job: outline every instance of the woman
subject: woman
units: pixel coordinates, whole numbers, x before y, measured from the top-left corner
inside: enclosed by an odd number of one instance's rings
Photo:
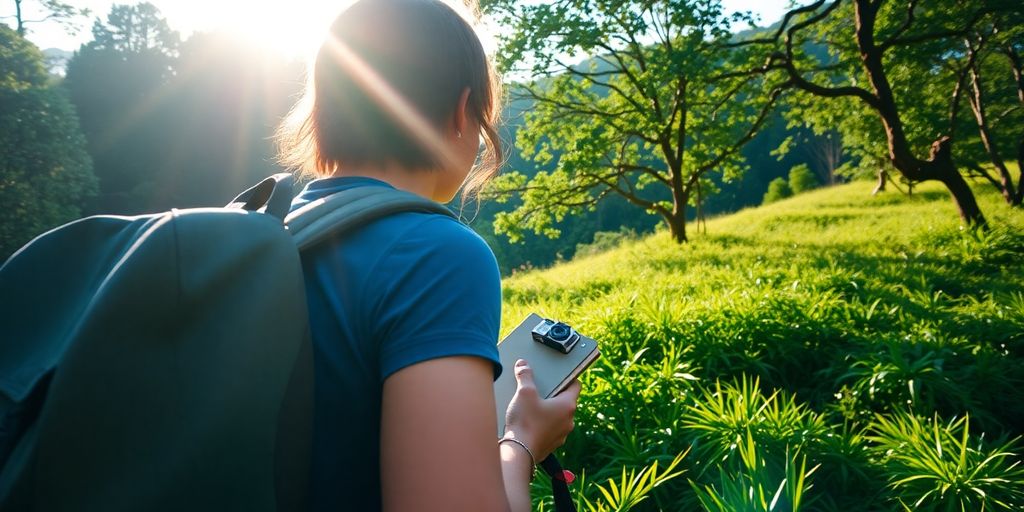
[[[459,222],[441,215],[408,212],[378,220],[341,240],[334,240],[303,255],[316,371],[312,488],[312,503],[317,510],[529,510],[529,484],[536,464],[562,443],[571,429],[580,384],[547,401],[537,397],[529,367],[521,360],[514,369],[520,387],[508,410],[505,438],[497,443],[492,381],[501,371],[496,348],[501,306],[499,273],[493,255],[481,238]],[[463,183],[472,192],[497,171],[500,146],[494,126],[499,112],[499,83],[469,22],[440,0],[363,0],[352,5],[336,20],[318,54],[307,95],[282,131],[283,161],[317,175],[293,204],[294,208],[341,190],[356,187],[395,187],[443,203],[451,201]],[[479,167],[471,173],[482,138],[486,148]]]

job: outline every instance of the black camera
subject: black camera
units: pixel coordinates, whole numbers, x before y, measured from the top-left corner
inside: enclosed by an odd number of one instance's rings
[[[566,354],[570,352],[579,340],[580,336],[575,330],[565,323],[555,321],[548,319],[543,319],[532,331],[533,340]]]

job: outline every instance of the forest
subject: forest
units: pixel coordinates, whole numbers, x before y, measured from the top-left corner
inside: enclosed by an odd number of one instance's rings
[[[6,256],[39,233],[82,214],[134,214],[182,207],[222,205],[242,189],[283,168],[275,162],[274,131],[302,90],[306,65],[300,60],[265,51],[224,33],[196,33],[184,40],[151,3],[133,5],[119,5],[92,20],[92,40],[76,50],[56,76],[47,72],[47,61],[13,30],[4,35],[5,45],[16,51],[6,56],[5,68],[26,70],[16,79],[47,95],[63,97],[47,107],[24,103],[25,98],[10,98],[6,113],[35,108],[58,108],[69,125],[58,134],[23,142],[15,129],[5,132],[5,147],[53,158],[63,153],[65,159],[44,164],[63,168],[67,178],[56,182],[52,200],[37,202],[5,222],[0,252]],[[737,145],[728,165],[704,173],[682,212],[691,221],[761,203],[770,181],[786,177],[795,166],[806,165],[815,186],[836,183],[858,176],[864,166],[843,148],[839,131],[795,123],[791,119],[794,107],[780,103],[769,111],[747,142]],[[595,201],[558,220],[543,216],[530,216],[531,222],[495,221],[508,206],[520,200],[514,186],[494,187],[494,196],[513,203],[466,200],[453,204],[490,243],[505,275],[518,268],[545,267],[558,260],[571,259],[579,247],[651,232],[665,219],[618,196],[593,187]],[[511,86],[500,134],[506,143],[506,180],[519,176],[532,179],[543,170],[542,178],[555,167],[554,160],[534,157],[544,143],[526,138],[544,127],[523,130],[536,100],[526,96],[524,85]],[[639,194],[659,203],[672,197],[669,191],[652,187]],[[768,34],[765,28],[750,28],[727,36],[739,39]],[[828,59],[824,46],[805,44],[818,60]],[[8,189],[12,201],[28,197],[13,186]],[[25,172],[14,162],[4,170],[11,175]],[[594,93],[614,101],[607,88],[595,88]],[[69,137],[75,142],[54,148],[59,137]],[[650,147],[636,148],[645,159],[654,154]],[[725,115],[733,105],[725,100],[718,115]],[[597,65],[596,59],[583,59],[577,66]],[[86,18],[71,18],[64,21],[86,25]],[[560,148],[550,148],[550,155],[560,155]]]
[[[506,101],[499,130],[507,148],[502,173],[476,197],[457,197],[450,206],[489,243],[505,276],[503,330],[531,311],[565,319],[604,344],[601,362],[585,375],[576,433],[566,443],[564,461],[584,476],[574,488],[581,510],[1019,510],[1024,508],[1024,408],[1019,405],[1024,376],[1024,8],[1020,0],[822,0],[797,2],[778,21],[727,10],[719,0],[480,0],[480,20],[497,27],[495,63],[505,78]],[[0,32],[0,261],[48,229],[90,214],[132,215],[178,208],[224,205],[241,190],[284,168],[277,162],[273,135],[305,87],[306,63],[219,33],[180,34],[152,3],[118,4],[105,13],[85,13],[71,2],[39,1],[49,15],[42,20],[22,19],[22,0],[11,0],[19,9]],[[32,41],[32,27],[39,22],[89,28],[92,38],[57,66]]]

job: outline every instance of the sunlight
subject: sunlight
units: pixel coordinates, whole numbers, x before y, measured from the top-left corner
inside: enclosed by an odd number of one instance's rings
[[[439,133],[412,106],[367,64],[341,41],[332,37],[329,41],[329,48],[339,64],[349,72],[355,81],[366,93],[410,135],[416,139],[422,147],[433,154],[442,167],[449,167],[457,165],[457,159]]]
[[[225,0],[216,2],[183,1],[165,6],[169,19],[188,19],[195,31],[227,31],[258,47],[293,57],[309,58],[315,53],[333,19],[350,4],[352,0],[298,0],[284,4],[280,1],[262,0],[251,1],[239,0]]]
[[[234,34],[255,45],[293,57],[311,58],[322,42],[331,23],[353,0],[298,0],[283,6],[280,1],[266,0],[249,1],[241,0],[225,0],[208,4],[190,0],[166,7],[167,11],[174,11],[176,17],[188,17],[191,24],[196,24],[196,30],[223,30]],[[496,48],[494,35],[498,28],[481,22],[476,28],[486,51],[492,55]],[[465,6],[458,0],[444,0],[461,12]],[[196,23],[200,20],[209,20],[209,28]]]

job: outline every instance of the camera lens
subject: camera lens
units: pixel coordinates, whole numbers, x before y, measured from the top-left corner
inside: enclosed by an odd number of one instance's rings
[[[563,341],[569,338],[571,333],[570,329],[566,324],[558,323],[551,327],[548,335],[552,340],[559,341]]]

